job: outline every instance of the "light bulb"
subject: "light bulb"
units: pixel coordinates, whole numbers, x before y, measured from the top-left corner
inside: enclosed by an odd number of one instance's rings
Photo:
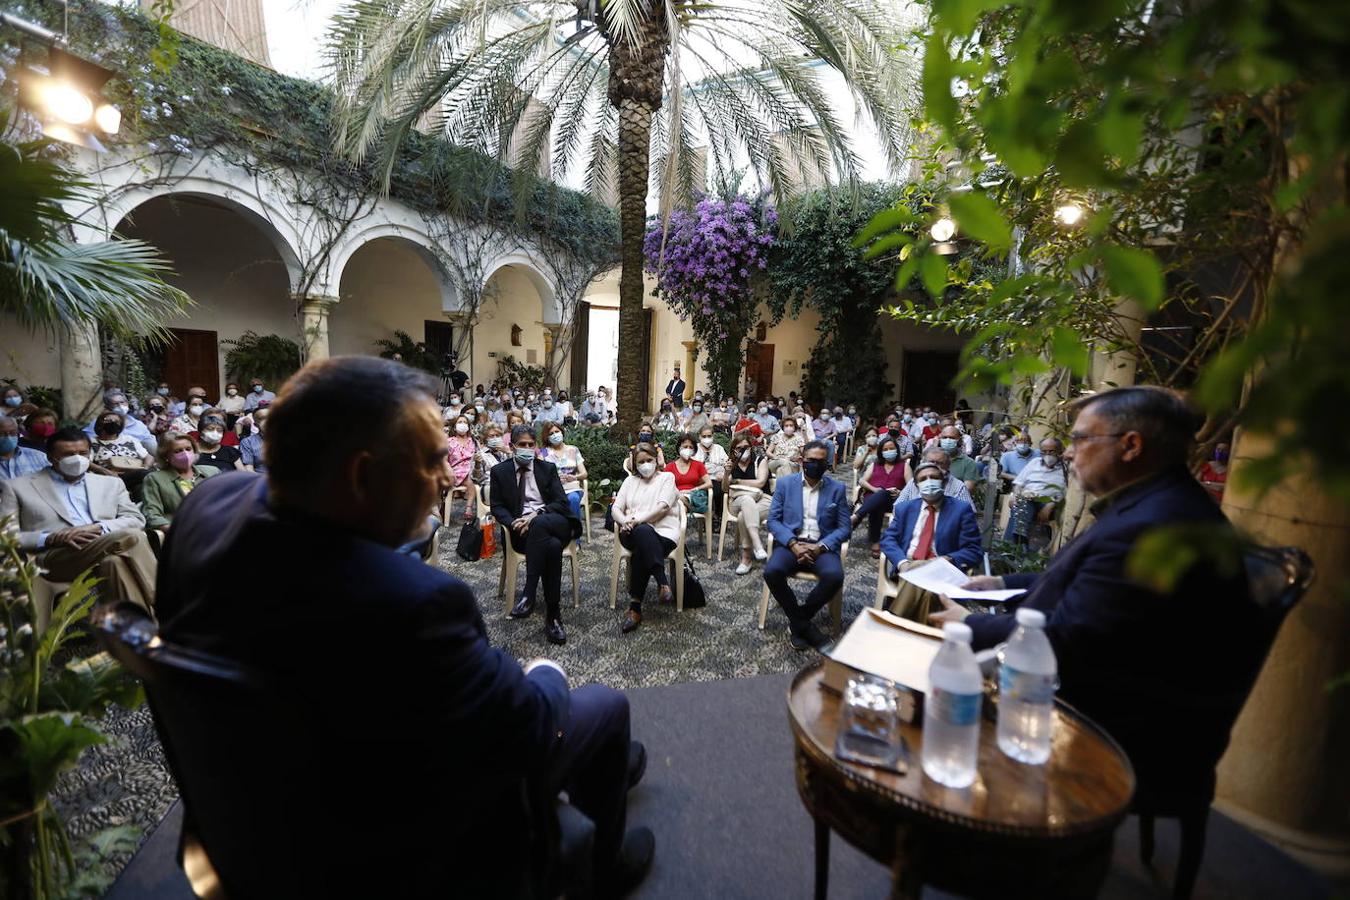
[[[88,122],[94,112],[93,104],[89,97],[70,84],[57,82],[48,86],[44,96],[44,101],[49,111],[57,118],[69,124],[80,125]]]
[[[106,134],[113,135],[119,131],[121,118],[120,110],[112,104],[104,103],[99,105],[94,114],[95,122],[99,129]]]
[[[956,231],[956,224],[950,217],[943,217],[934,222],[930,229],[930,234],[933,239],[938,242],[945,242],[950,240],[954,235]]]
[[[1083,208],[1075,203],[1067,203],[1056,208],[1054,215],[1055,219],[1062,225],[1071,227],[1077,224],[1083,219],[1085,212]]]

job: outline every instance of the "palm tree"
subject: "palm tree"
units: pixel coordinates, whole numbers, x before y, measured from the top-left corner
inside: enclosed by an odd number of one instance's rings
[[[165,340],[169,335],[163,324],[190,304],[185,294],[162,281],[170,268],[155,248],[139,241],[121,240],[76,244],[67,234],[73,219],[60,204],[83,194],[88,186],[56,158],[50,140],[0,141],[0,143],[0,264],[0,312],[11,314],[26,330],[78,329],[98,324],[117,337],[132,340]],[[0,109],[0,134],[7,131],[10,116]]]
[[[888,164],[900,168],[908,139],[910,71],[900,53],[907,25],[893,0],[496,0],[355,0],[333,22],[328,46],[338,100],[338,146],[355,160],[371,163],[387,184],[403,138],[413,127],[439,126],[457,142],[501,155],[521,173],[536,173],[546,150],[556,179],[580,164],[592,193],[617,186],[621,242],[619,389],[620,430],[632,431],[642,410],[643,242],[654,149],[663,207],[691,195],[700,175],[692,148],[701,135],[719,182],[745,163],[782,200],[800,181],[836,177],[856,184],[860,163],[824,79],[827,69],[842,76],[862,117],[870,120]]]

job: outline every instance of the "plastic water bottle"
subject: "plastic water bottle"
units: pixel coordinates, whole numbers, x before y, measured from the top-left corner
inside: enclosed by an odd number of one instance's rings
[[[1017,629],[1005,647],[1000,673],[997,731],[998,746],[1008,756],[1023,763],[1044,764],[1050,756],[1053,700],[1057,682],[1057,662],[1049,640],[1044,630],[1045,616],[1040,610],[1021,608],[1016,611]]]
[[[981,703],[983,690],[981,673],[971,648],[972,630],[963,623],[947,623],[944,627],[944,642],[929,670],[929,689],[924,702],[922,769],[933,780],[952,788],[965,788],[975,780],[978,754]]]

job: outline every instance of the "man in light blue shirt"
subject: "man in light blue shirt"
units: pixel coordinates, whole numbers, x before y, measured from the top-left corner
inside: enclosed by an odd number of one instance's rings
[[[275,393],[265,389],[263,382],[260,378],[254,378],[251,382],[250,391],[245,400],[245,411],[251,412],[259,408],[261,404],[274,402],[276,398]]]
[[[250,434],[241,440],[239,447],[242,462],[246,470],[261,473],[266,472],[263,454],[263,435],[266,420],[269,414],[269,408],[263,407],[252,414],[252,423],[257,427],[257,433]]]
[[[780,428],[780,423],[778,418],[771,414],[767,403],[761,400],[756,410],[750,417],[758,424],[766,436],[776,433]]]
[[[16,420],[8,416],[0,415],[0,480],[7,480],[33,474],[47,467],[48,463],[47,456],[40,451],[18,446],[19,426]]]
[[[561,425],[564,417],[562,409],[555,401],[550,392],[545,392],[542,398],[539,409],[535,416],[535,423],[540,424],[548,422],[554,422]]]
[[[1000,458],[1000,478],[1011,484],[1031,461],[1040,457],[1040,451],[1032,446],[1030,439],[1024,434],[1020,434],[1017,439],[1014,450],[1005,451]]]

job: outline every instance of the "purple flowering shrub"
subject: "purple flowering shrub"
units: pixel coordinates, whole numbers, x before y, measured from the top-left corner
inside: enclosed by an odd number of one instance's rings
[[[743,342],[756,317],[757,301],[753,284],[767,265],[769,249],[773,246],[778,218],[775,208],[739,197],[728,200],[704,197],[690,210],[672,211],[663,237],[663,220],[656,216],[650,221],[644,240],[645,269],[657,277],[656,293],[683,320],[691,321],[715,393],[737,393],[737,380],[743,358]]]

